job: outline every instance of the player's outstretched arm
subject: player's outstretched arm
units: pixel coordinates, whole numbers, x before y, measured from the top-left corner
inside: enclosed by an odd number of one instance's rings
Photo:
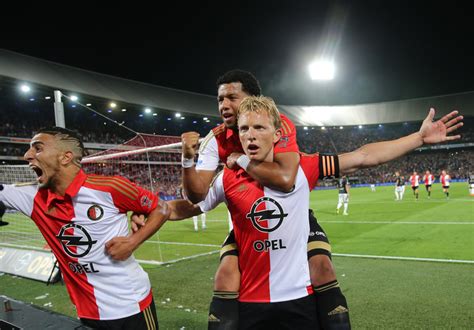
[[[148,216],[147,220],[139,230],[134,231],[132,235],[125,237],[116,237],[109,241],[105,245],[106,251],[114,260],[125,260],[130,257],[134,250],[135,250],[146,240],[159,230],[169,217],[170,215],[170,210],[167,204],[160,200],[156,208],[152,210]]]
[[[423,122],[419,131],[410,135],[394,140],[368,144],[363,146],[355,151],[339,155],[339,161],[340,173],[347,174],[354,172],[359,169],[376,166],[393,160],[425,144],[434,144],[446,141],[451,141],[459,139],[461,135],[448,135],[463,125],[462,116],[458,115],[458,111],[453,111],[443,117],[439,120],[434,122],[435,109],[431,108],[428,115]]]
[[[284,192],[290,192],[295,184],[299,161],[299,154],[295,152],[287,152],[283,153],[279,153],[275,154],[273,162],[262,162],[251,160],[246,168],[246,172],[255,180],[265,187]],[[232,153],[227,160],[227,166],[232,169],[237,163],[237,159],[243,154],[239,153]]]
[[[197,203],[205,199],[209,189],[209,185],[211,184],[212,180],[215,175],[215,171],[197,171],[194,165],[194,159],[199,141],[199,133],[195,132],[186,132],[181,135],[182,141],[182,146],[183,168],[182,175],[183,185],[187,198],[194,203]]]

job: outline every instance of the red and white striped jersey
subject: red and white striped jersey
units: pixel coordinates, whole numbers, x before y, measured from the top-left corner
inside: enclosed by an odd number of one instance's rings
[[[411,175],[409,179],[410,183],[411,181],[411,186],[414,187],[420,186],[419,185],[420,176],[418,175]]]
[[[200,170],[215,171],[217,168],[220,162],[226,163],[227,158],[231,153],[236,152],[244,153],[240,142],[238,132],[228,128],[223,123],[217,127],[211,130],[202,142],[200,146],[198,160],[196,166],[196,170]],[[274,149],[274,153],[291,152],[299,152],[296,137],[296,129],[293,123],[284,115],[280,114],[282,125],[282,136],[275,146]]]
[[[440,176],[440,180],[442,184],[442,186],[450,186],[450,179],[451,179],[449,175],[447,173],[446,175],[442,175]]]
[[[1,186],[0,198],[6,205],[23,213],[34,221],[58,260],[68,292],[80,318],[107,320],[118,319],[139,313],[149,306],[152,300],[151,285],[147,274],[132,256],[124,261],[115,261],[105,253],[105,243],[115,237],[128,235],[127,211],[148,214],[157,206],[159,198],[154,194],[139,187],[124,178],[87,175],[81,170],[66,191],[64,196],[57,195],[47,189],[38,189],[37,185],[20,186],[8,185]]]
[[[427,175],[425,175],[423,176],[423,180],[426,186],[427,185],[432,185],[435,179],[433,175],[431,174]]]
[[[307,255],[307,244],[309,231],[308,214],[310,193],[319,178],[325,176],[338,175],[338,156],[329,156],[317,155],[302,155],[293,192],[284,193],[262,186],[241,169],[237,170],[224,169],[217,177],[210,189],[206,199],[199,204],[202,211],[206,212],[214,208],[221,202],[225,202],[232,216],[233,226],[239,253],[239,265],[241,272],[241,284],[239,294],[239,301],[268,303],[292,300],[306,296],[312,292],[309,274]]]

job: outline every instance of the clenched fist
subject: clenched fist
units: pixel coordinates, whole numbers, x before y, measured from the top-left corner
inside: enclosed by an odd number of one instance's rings
[[[190,159],[194,159],[198,146],[199,142],[199,137],[200,137],[199,133],[195,132],[186,132],[181,135],[182,143],[182,153],[184,157],[185,158]]]

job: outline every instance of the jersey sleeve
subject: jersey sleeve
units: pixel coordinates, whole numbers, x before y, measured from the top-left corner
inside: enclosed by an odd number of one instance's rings
[[[205,199],[198,204],[202,212],[207,212],[217,207],[220,203],[225,201],[225,196],[223,184],[223,172],[220,172],[217,176],[213,183],[210,187],[209,191]]]
[[[333,154],[314,154],[310,155],[306,154],[301,154],[300,160],[300,164],[308,180],[309,185],[311,190],[315,187],[319,179],[331,178],[335,178],[339,177],[339,163],[338,156]]]
[[[199,152],[198,160],[196,166],[196,170],[200,170],[215,171],[219,164],[219,157],[217,141],[212,130],[209,133],[201,143],[200,145]]]
[[[33,210],[34,202],[38,187],[37,185],[4,185],[0,184],[0,201],[4,202],[5,206],[16,210],[24,214],[29,217],[31,216]]]
[[[158,206],[159,196],[134,184],[127,179],[122,177],[113,177],[115,181],[113,186],[112,193],[114,203],[121,213],[125,213],[129,211],[147,215]]]
[[[285,115],[281,114],[282,128],[282,135],[280,139],[276,144],[274,148],[274,154],[280,153],[289,152],[300,152],[297,143],[296,134],[296,130],[295,126]]]

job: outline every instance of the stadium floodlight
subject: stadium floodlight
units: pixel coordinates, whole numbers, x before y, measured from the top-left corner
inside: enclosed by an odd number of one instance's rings
[[[112,102],[111,101],[110,106],[111,108],[115,108],[117,105],[116,103]]]
[[[306,126],[303,127],[304,130],[308,130],[308,127]]]
[[[149,108],[145,108],[144,112],[145,110],[145,114],[146,112],[148,114],[152,112],[153,111]]]
[[[48,100],[52,98],[50,96],[46,96],[45,99]]]
[[[203,120],[206,121],[208,120],[208,117],[204,117]]]
[[[93,105],[91,103],[87,103],[87,104],[85,105],[89,107]]]
[[[72,100],[70,101],[74,101],[74,102],[78,100],[78,97],[75,95],[71,95],[70,99]]]
[[[311,80],[330,80],[334,79],[335,73],[335,65],[332,61],[324,60],[315,60],[315,61],[310,64],[309,64],[308,68]]]
[[[339,129],[342,130],[343,128],[343,126],[339,126]]]
[[[323,126],[322,125],[321,130],[325,130],[326,128],[327,127]]]
[[[20,87],[20,89],[23,93],[27,93],[31,91],[31,90],[30,86],[26,84],[22,84]]]
[[[359,125],[358,128],[361,129],[364,127],[361,125]]]
[[[156,116],[159,115],[155,112],[154,114],[153,112],[153,116]]]
[[[127,110],[128,109],[124,108],[120,110],[123,112],[126,112]]]
[[[176,113],[175,116],[176,118],[180,118],[181,116],[181,114],[180,113]]]

